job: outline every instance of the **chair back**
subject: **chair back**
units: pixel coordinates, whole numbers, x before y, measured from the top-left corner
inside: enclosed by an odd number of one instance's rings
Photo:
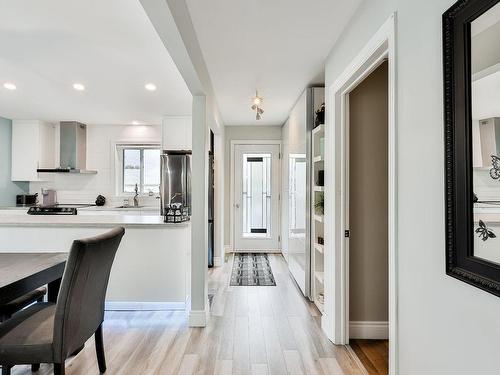
[[[115,255],[125,231],[123,227],[117,227],[99,236],[74,241],[71,248],[63,276],[58,297],[54,322],[54,336],[53,340],[55,361],[61,363],[71,354],[81,347],[95,332],[104,319],[104,309],[105,297],[110,273]]]

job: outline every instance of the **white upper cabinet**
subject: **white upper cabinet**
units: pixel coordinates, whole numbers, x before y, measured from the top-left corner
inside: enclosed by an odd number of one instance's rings
[[[55,129],[54,125],[35,120],[14,120],[12,128],[12,158],[11,181],[38,181],[42,180],[37,171],[38,168],[55,168]]]

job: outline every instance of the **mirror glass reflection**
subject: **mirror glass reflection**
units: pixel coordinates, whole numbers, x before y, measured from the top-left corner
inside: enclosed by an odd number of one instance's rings
[[[474,201],[473,205],[474,223],[474,256],[478,257],[500,264],[500,2],[471,23],[472,117],[473,165],[473,181]]]

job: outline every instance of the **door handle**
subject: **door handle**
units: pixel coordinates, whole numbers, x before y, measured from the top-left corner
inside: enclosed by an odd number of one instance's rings
[[[234,208],[238,208],[241,206],[238,204],[233,205],[236,207]]]

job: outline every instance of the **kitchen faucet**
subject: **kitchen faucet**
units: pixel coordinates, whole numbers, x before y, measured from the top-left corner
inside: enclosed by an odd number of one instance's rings
[[[138,207],[139,206],[138,195],[139,197],[138,190],[138,186],[136,182],[135,187],[135,195],[133,199],[133,201],[134,207]]]

